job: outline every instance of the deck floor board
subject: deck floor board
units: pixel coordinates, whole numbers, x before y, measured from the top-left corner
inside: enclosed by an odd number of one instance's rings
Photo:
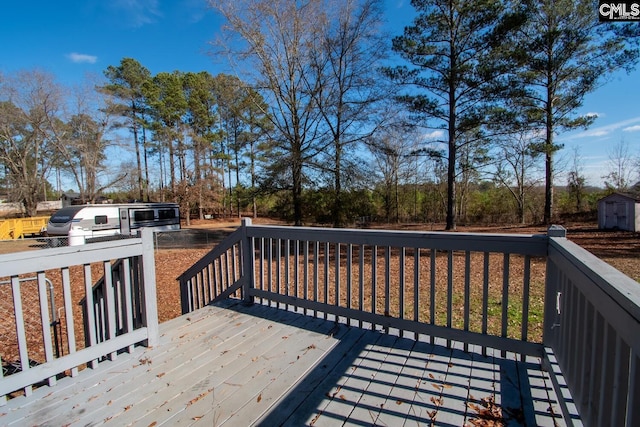
[[[177,318],[160,325],[160,344],[152,348],[136,347],[132,353],[122,353],[113,361],[103,361],[94,369],[83,369],[75,378],[61,378],[55,387],[38,387],[30,398],[16,397],[0,408],[0,425],[187,425],[333,426],[338,425],[425,425],[435,420],[438,425],[461,426],[487,416],[489,409],[499,409],[509,425],[563,425],[557,400],[548,373],[541,370],[540,361],[530,357],[521,363],[519,355],[508,354],[505,358],[490,349],[486,357],[473,345],[467,353],[457,346],[446,348],[441,340],[432,343],[350,326],[260,304],[247,306],[235,301],[226,301]]]

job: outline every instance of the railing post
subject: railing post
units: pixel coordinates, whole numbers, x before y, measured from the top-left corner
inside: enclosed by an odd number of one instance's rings
[[[241,222],[242,231],[241,256],[243,267],[243,272],[242,274],[244,278],[243,289],[243,298],[245,303],[250,304],[254,304],[254,296],[250,294],[250,290],[254,288],[255,273],[254,271],[255,267],[254,256],[254,242],[252,238],[247,235],[247,228],[251,226],[252,222],[250,218],[243,218]]]
[[[566,229],[563,227],[559,225],[552,225],[548,228],[547,232],[547,236],[550,237],[566,237]]]
[[[151,347],[157,345],[159,341],[157,301],[155,266],[153,236],[153,230],[150,228],[143,228],[141,233],[143,250],[142,260],[143,270],[143,289],[142,293],[143,299],[143,321],[148,333],[147,346]]]
[[[179,284],[180,288],[181,308],[181,314],[187,314],[193,310],[193,305],[192,301],[191,292],[190,280],[180,277]]]

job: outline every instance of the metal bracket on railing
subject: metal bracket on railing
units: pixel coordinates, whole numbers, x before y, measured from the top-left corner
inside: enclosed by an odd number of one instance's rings
[[[561,313],[561,298],[562,292],[557,292],[556,295],[556,308],[557,316],[559,317]],[[551,325],[551,329],[553,330],[553,329],[561,326],[561,324],[557,321]]]

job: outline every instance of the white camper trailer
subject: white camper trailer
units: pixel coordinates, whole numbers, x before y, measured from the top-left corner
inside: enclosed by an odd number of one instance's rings
[[[132,203],[124,204],[76,205],[62,208],[52,215],[47,225],[46,234],[54,238],[51,243],[55,246],[64,245],[62,237],[67,238],[69,246],[79,245],[91,240],[106,238],[117,235],[132,235],[137,233],[138,229],[145,227],[150,227],[157,231],[180,230],[180,218],[178,205],[173,203]]]

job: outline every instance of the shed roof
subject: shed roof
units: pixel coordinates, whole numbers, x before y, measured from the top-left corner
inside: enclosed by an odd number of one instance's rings
[[[604,201],[605,201],[609,199],[618,198],[623,198],[638,203],[640,203],[640,195],[635,194],[618,192],[614,192],[614,193],[608,195],[598,200],[600,201],[597,202]]]

